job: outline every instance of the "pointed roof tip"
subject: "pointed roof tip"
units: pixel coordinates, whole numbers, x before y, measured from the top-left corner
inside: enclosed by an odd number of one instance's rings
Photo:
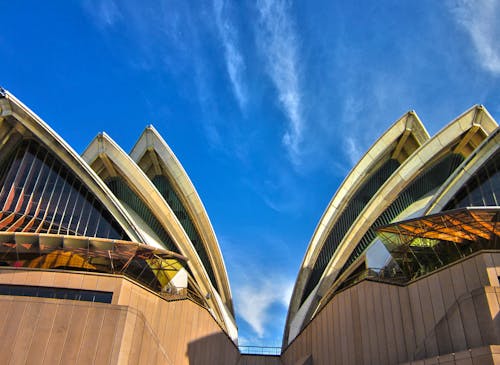
[[[0,98],[4,98],[7,96],[7,92],[1,85],[0,87]]]

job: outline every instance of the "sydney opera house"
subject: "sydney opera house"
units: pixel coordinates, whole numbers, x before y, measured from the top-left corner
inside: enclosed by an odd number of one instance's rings
[[[241,355],[227,273],[214,230],[196,190],[173,152],[152,125],[147,127],[128,154],[106,134],[99,134],[80,156],[41,119],[7,91],[0,89],[0,336],[0,364],[240,364],[500,364],[500,158],[500,128],[484,107],[474,106],[431,137],[414,111],[403,115],[374,143],[345,179],[324,212],[306,250],[290,302],[280,355]]]

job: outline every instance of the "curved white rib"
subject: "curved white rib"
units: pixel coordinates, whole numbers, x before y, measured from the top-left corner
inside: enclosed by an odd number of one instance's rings
[[[159,164],[157,173],[165,176],[172,185],[177,194],[188,213],[190,218],[197,230],[207,253],[219,287],[221,291],[220,294],[222,299],[233,314],[232,298],[225,265],[216,236],[207,213],[197,192],[189,177],[179,161],[167,143],[153,126],[148,126],[143,132],[130,153],[130,156],[138,165],[141,160],[148,152],[153,151],[158,155],[160,161],[153,161]]]

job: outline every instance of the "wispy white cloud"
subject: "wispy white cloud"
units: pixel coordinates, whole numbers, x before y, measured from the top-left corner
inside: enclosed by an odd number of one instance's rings
[[[449,3],[451,12],[455,17],[456,21],[464,28],[471,38],[474,47],[477,53],[477,60],[484,69],[496,75],[500,75],[500,44],[499,40],[500,34],[500,22],[498,22],[500,15],[500,0],[457,0]]]
[[[98,26],[105,28],[114,26],[118,20],[122,19],[122,15],[119,9],[114,0],[109,0],[97,1],[87,0],[84,4],[87,11],[94,16]]]
[[[300,164],[300,147],[303,137],[304,125],[298,65],[298,40],[293,23],[288,14],[288,3],[283,0],[258,0],[257,7],[260,21],[257,30],[257,36],[259,45],[262,49],[266,59],[267,71],[278,93],[279,100],[289,122],[288,128],[283,137],[283,142],[287,149],[294,164]]]
[[[265,336],[265,325],[270,321],[270,312],[271,307],[277,304],[284,308],[288,307],[289,302],[293,288],[293,280],[278,276],[274,273],[262,274],[261,272],[256,279],[239,286],[234,289],[235,295],[235,299],[239,314],[251,327],[260,339]]]
[[[244,111],[246,106],[248,95],[243,80],[243,75],[245,68],[245,64],[237,39],[237,31],[233,25],[229,20],[227,14],[227,3],[223,0],[214,0],[214,9],[215,21],[224,49],[224,56],[226,65],[226,69],[231,82],[232,88],[241,110]]]

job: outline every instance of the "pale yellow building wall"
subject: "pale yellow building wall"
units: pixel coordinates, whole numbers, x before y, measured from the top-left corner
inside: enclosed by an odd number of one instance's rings
[[[295,364],[311,355],[314,364],[398,364],[416,360],[431,359],[465,351],[500,345],[500,290],[498,279],[500,272],[500,252],[487,252],[478,254],[411,283],[404,287],[370,281],[364,281],[337,294],[284,351],[282,358],[283,364]],[[493,350],[487,355],[480,355],[493,357]]]
[[[240,357],[238,349],[206,309],[188,300],[168,301],[122,277],[100,274],[11,269],[0,269],[0,284],[31,285],[109,291],[114,292],[112,304],[83,302],[69,300],[8,296],[0,296],[0,364],[6,364],[156,364],[237,364]]]

